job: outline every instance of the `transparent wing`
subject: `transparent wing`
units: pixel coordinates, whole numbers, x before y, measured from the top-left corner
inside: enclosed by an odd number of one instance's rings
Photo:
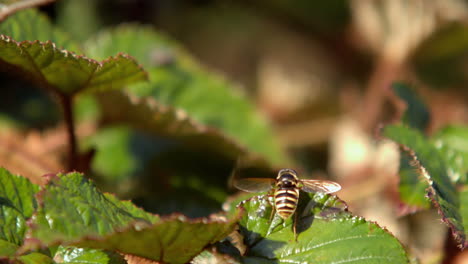
[[[341,187],[338,183],[332,181],[322,180],[301,180],[302,185],[302,190],[306,192],[316,192],[329,193],[333,193],[338,191],[342,188]]]
[[[262,192],[267,191],[271,189],[275,180],[270,178],[242,178],[240,179],[235,179],[234,182],[234,186],[239,189],[248,192]]]

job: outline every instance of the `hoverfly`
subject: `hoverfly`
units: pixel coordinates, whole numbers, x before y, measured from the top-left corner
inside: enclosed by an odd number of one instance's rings
[[[274,194],[274,208],[279,216],[284,220],[288,219],[292,215],[294,214],[298,204],[299,196],[299,190],[312,193],[317,192],[328,194],[339,191],[342,187],[337,183],[332,181],[307,179],[299,179],[296,172],[291,169],[281,169],[278,174],[276,179],[268,178],[252,178],[236,179],[234,182],[234,186],[239,189],[248,192],[261,192],[268,191],[273,188],[275,189]],[[296,238],[296,221],[294,221],[293,231]]]

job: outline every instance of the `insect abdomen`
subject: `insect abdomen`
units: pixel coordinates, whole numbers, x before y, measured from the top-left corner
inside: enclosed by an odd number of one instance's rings
[[[286,219],[292,215],[295,211],[297,206],[299,194],[299,190],[296,188],[279,188],[275,193],[275,205],[278,215],[284,219]]]

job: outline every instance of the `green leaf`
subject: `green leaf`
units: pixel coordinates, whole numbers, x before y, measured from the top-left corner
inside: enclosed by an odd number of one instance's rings
[[[452,181],[465,184],[468,183],[468,126],[448,126],[438,131],[432,138],[432,142],[439,150],[445,159],[446,163],[449,167],[448,174]]]
[[[408,153],[413,157],[413,162],[419,170],[423,179],[427,182],[428,188],[428,195],[432,202],[438,209],[439,213],[444,221],[451,229],[453,235],[460,245],[465,245],[466,236],[463,224],[463,220],[460,214],[460,202],[456,190],[450,180],[448,173],[449,168],[441,154],[419,131],[399,125],[386,126],[384,130],[384,136],[396,142]]]
[[[134,225],[128,228],[106,236],[100,239],[86,238],[77,243],[81,246],[104,248],[138,256],[166,263],[186,263],[202,251],[203,248],[224,238],[233,231],[239,218],[237,217],[228,221],[203,219],[191,221],[180,215],[175,215],[164,219],[152,225]]]
[[[132,155],[130,142],[132,138],[132,130],[126,127],[118,126],[120,127],[109,127],[100,130],[88,140],[88,145],[92,146],[97,151],[92,161],[92,167],[94,172],[105,177],[106,182],[122,184],[122,181],[127,179],[136,169],[139,164],[137,158]]]
[[[146,79],[145,72],[137,64],[134,60],[126,55],[121,54],[101,62],[95,61],[82,56],[78,56],[65,50],[58,49],[53,43],[49,42],[44,43],[36,41],[32,42],[28,41],[18,42],[4,35],[0,35],[0,68],[17,70],[43,87],[57,93],[62,94],[72,95],[78,92],[85,92],[120,88],[130,83]]]
[[[105,120],[110,123],[125,123],[142,130],[150,132],[153,134],[168,137],[179,140],[184,143],[207,152],[211,151],[232,159],[234,159],[247,153],[245,149],[235,141],[217,130],[196,122],[187,115],[184,111],[164,106],[160,104],[151,98],[140,98],[121,91],[108,91],[110,92],[96,94],[99,101],[102,106],[102,115]]]
[[[190,262],[192,264],[219,264],[225,263],[234,264],[240,264],[240,262],[233,259],[230,255],[224,254],[223,254],[214,249],[208,249],[203,251]]]
[[[82,50],[76,42],[72,40],[69,35],[51,24],[47,16],[34,9],[28,9],[19,12],[13,15],[6,20],[0,23],[0,34],[6,35],[17,41],[29,41],[38,40],[43,42],[50,41],[62,49],[81,53]]]
[[[464,220],[467,219],[468,219],[468,186],[464,186],[462,190],[459,192],[459,196],[461,205],[460,212]],[[468,221],[465,221],[463,222],[464,230],[468,230]],[[468,243],[465,241],[463,248],[464,248],[468,247]]]
[[[402,122],[413,128],[420,129],[418,130],[424,131],[427,127],[430,121],[430,113],[425,104],[419,97],[416,93],[413,88],[408,85],[404,83],[397,82],[392,84],[392,89],[396,96],[397,96],[406,103],[406,109],[402,117]]]
[[[272,218],[273,198],[267,195],[257,196],[246,201],[241,205],[248,213],[240,220],[240,230],[248,247],[247,254],[244,258],[243,263],[344,263],[348,262],[367,263],[409,263],[405,250],[396,238],[376,224],[353,215],[346,210],[346,205],[334,196],[321,194],[309,194],[301,192],[301,198],[295,215],[284,221],[275,213]],[[297,214],[296,224],[299,234],[295,242],[292,227]]]
[[[405,153],[401,153],[400,161],[399,176],[400,176],[399,189],[400,197],[405,204],[419,208],[427,209],[430,208],[430,201],[426,196],[428,185],[424,180],[419,178],[423,177],[415,167],[410,165],[412,157]]]
[[[10,257],[14,256],[19,247],[19,246],[10,242],[4,240],[0,240],[0,261],[2,257]]]
[[[161,219],[138,208],[128,201],[119,201],[115,196],[100,193],[93,184],[78,173],[70,173],[64,175],[52,176],[44,189],[38,194],[40,206],[31,223],[32,227],[30,234],[31,239],[26,242],[23,251],[40,246],[65,245],[87,248],[94,248],[117,251],[169,263],[185,263],[202,251],[204,247],[225,237],[233,230],[239,218],[239,214],[230,220],[218,219],[212,220],[208,219],[188,220],[183,216],[176,215]]]
[[[93,249],[89,249],[70,247],[64,247],[60,246],[55,254],[54,259],[57,263],[76,264],[126,264],[126,262],[121,255],[115,252],[109,252]]]
[[[196,152],[188,146],[182,147],[180,143],[129,128],[124,125],[106,127],[91,137],[86,144],[88,149],[95,149],[95,155],[92,162],[92,167],[96,180],[103,189],[116,193],[121,197],[138,197],[136,202],[147,210],[161,214],[169,214],[175,212],[179,212],[191,217],[198,217],[205,216],[218,211],[227,196],[226,187],[226,181],[229,176],[231,164],[219,159],[219,155],[208,155],[206,149],[202,152]]]
[[[160,103],[187,114],[194,123],[211,128],[219,129],[220,133],[234,139],[247,147],[249,151],[260,154],[273,163],[284,162],[285,158],[279,147],[267,123],[256,113],[253,105],[244,97],[234,92],[234,87],[218,76],[209,73],[204,70],[183,50],[165,37],[160,35],[148,28],[134,25],[125,25],[111,31],[104,32],[95,39],[87,43],[87,52],[93,56],[103,58],[118,51],[126,52],[133,56],[147,68],[150,74],[150,82],[146,84],[134,85],[130,90],[134,95],[143,96],[151,96]]]
[[[399,185],[400,199],[406,204],[418,208],[430,208],[430,201],[425,197],[427,184],[419,178],[421,177],[419,171],[409,164],[412,157],[406,154],[402,154],[400,158],[400,166],[399,170],[400,180]],[[406,107],[400,121],[408,126],[421,131],[425,131],[430,121],[430,115],[427,107],[414,90],[415,89],[404,83],[398,82],[392,84],[392,90],[397,97],[405,103]]]
[[[2,263],[6,263],[33,264],[53,264],[57,263],[53,261],[52,258],[44,254],[37,252],[33,252],[23,255],[16,256],[15,254],[18,247],[19,246],[13,245],[17,248],[16,249],[10,246],[12,245],[5,245],[0,241],[0,262]],[[5,255],[4,252],[7,252],[9,249],[11,254]],[[6,246],[11,248],[3,248],[3,246]]]
[[[31,217],[37,206],[34,196],[38,191],[39,187],[33,184],[26,178],[19,176],[13,175],[4,168],[0,168],[0,239],[19,245],[23,244],[23,239],[26,229],[26,220]]]
[[[49,181],[45,187],[38,195],[40,206],[32,221],[33,227],[31,230],[31,237],[38,239],[43,245],[55,245],[59,241],[70,241],[78,239],[84,236],[92,236],[108,234],[116,229],[125,227],[132,222],[138,221],[152,223],[157,221],[158,217],[145,212],[127,201],[120,201],[111,194],[104,194],[98,191],[93,182],[86,179],[79,173],[69,173],[56,176],[50,176]]]
[[[48,256],[41,253],[36,252],[32,252],[32,253],[26,255],[20,256],[16,258],[17,260],[18,261],[23,264],[53,264],[57,263],[53,261],[53,259]]]
[[[66,0],[66,1],[57,1],[57,22],[62,28],[66,28],[69,33],[77,39],[81,41],[85,41],[91,35],[103,27],[102,22],[102,17],[99,13],[99,2],[92,0]]]

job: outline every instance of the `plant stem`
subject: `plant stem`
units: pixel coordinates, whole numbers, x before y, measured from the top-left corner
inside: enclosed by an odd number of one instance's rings
[[[77,164],[77,144],[76,139],[74,119],[73,110],[73,103],[72,105],[73,100],[72,96],[61,94],[60,97],[63,109],[64,117],[68,138],[68,144],[69,148],[68,153],[68,167],[69,171],[75,169]]]
[[[402,71],[404,65],[400,62],[394,61],[388,58],[383,57],[378,60],[370,79],[364,99],[363,104],[364,108],[361,114],[360,122],[365,130],[369,132],[373,132],[380,119],[382,120],[383,107],[385,99],[386,90],[389,90],[393,81],[397,80],[398,76]]]

